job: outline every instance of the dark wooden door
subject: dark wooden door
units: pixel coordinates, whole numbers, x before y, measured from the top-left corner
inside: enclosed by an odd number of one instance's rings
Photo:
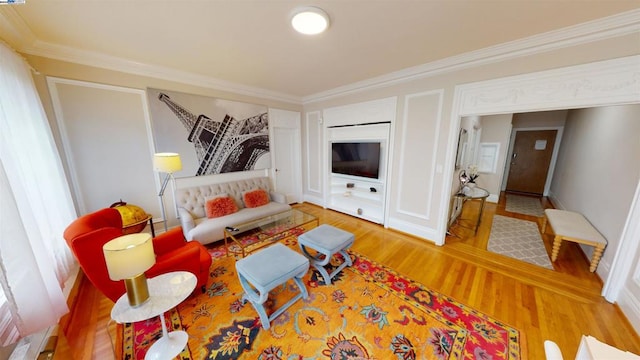
[[[553,152],[557,130],[542,130],[538,131],[517,131],[515,140],[508,177],[506,189],[508,191],[529,193],[542,195],[543,193],[549,167]]]

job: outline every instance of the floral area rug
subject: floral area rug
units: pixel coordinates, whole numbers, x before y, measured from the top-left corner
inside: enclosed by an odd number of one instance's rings
[[[242,290],[237,277],[234,258],[224,256],[213,261],[206,293],[193,295],[165,315],[167,326],[175,330],[185,330],[189,336],[188,344],[180,355],[180,359],[424,359],[521,359],[523,351],[521,347],[522,335],[519,331],[404,277],[360,255],[351,252],[353,264],[334,277],[332,285],[325,285],[321,275],[311,267],[304,280],[310,295],[308,299],[300,299],[273,321],[269,330],[263,330],[258,316],[251,304],[241,302]],[[161,321],[157,317],[146,321],[118,326],[117,357],[123,359],[143,359],[148,347],[161,336]],[[270,313],[299,292],[291,281],[271,291],[266,312]],[[296,236],[281,241],[297,250]],[[334,258],[333,265],[341,259]]]

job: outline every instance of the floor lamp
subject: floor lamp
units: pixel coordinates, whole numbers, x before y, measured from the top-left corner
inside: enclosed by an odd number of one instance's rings
[[[167,230],[167,221],[165,211],[164,199],[163,198],[164,192],[169,181],[169,180],[173,178],[173,173],[181,170],[182,168],[181,160],[179,154],[175,153],[155,153],[153,160],[154,170],[160,173],[165,173],[167,174],[162,184],[161,189],[158,195],[160,197],[162,210],[162,214],[164,225],[165,233]]]

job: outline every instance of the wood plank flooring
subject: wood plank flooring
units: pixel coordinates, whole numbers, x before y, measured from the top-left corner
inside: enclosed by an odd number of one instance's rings
[[[559,344],[565,359],[574,359],[581,336],[588,334],[618,348],[640,354],[640,339],[617,306],[607,302],[600,296],[602,282],[597,275],[588,271],[589,262],[576,244],[564,242],[553,271],[485,251],[493,215],[497,214],[535,221],[541,226],[541,220],[530,216],[504,212],[504,195],[498,204],[487,203],[477,234],[463,227],[465,220],[451,229],[460,237],[447,236],[446,246],[436,246],[432,243],[378,225],[306,203],[294,207],[319,217],[321,223],[330,224],[355,234],[356,240],[353,250],[389,267],[406,276],[521,330],[523,334],[523,359],[545,359],[543,343],[547,338]],[[112,340],[115,335],[115,324],[109,321],[112,302],[96,291],[86,280],[81,284],[74,312],[60,337],[54,359],[113,359]],[[474,218],[478,205],[468,201],[463,210],[462,219]],[[544,234],[543,239],[549,255],[551,250],[552,235]],[[547,201],[545,207],[553,207]]]

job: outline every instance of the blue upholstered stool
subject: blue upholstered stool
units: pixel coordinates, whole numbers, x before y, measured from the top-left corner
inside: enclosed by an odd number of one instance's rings
[[[300,298],[308,299],[308,293],[302,279],[309,269],[309,259],[280,243],[277,243],[236,262],[236,268],[241,285],[245,292],[242,298],[243,302],[249,300],[258,313],[264,329],[269,329],[271,321],[277,317]],[[268,299],[269,291],[285,283],[292,278],[301,292],[299,293],[269,316],[267,314],[263,304]]]
[[[350,257],[346,250],[351,247],[354,241],[354,235],[345,231],[326,224],[324,224],[298,236],[298,243],[303,253],[311,260],[311,264],[322,274],[326,285],[330,285],[334,276],[347,266],[351,266],[352,262]],[[340,253],[345,261],[337,267],[330,275],[324,266],[328,264],[335,253]],[[307,248],[315,250],[317,254],[311,254]]]

